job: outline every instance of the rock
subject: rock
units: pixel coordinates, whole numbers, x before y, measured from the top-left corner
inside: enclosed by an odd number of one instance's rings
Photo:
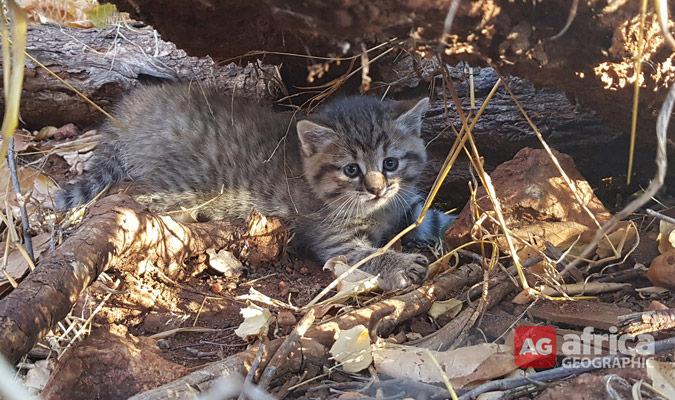
[[[179,378],[189,373],[186,368],[168,361],[159,355],[159,350],[154,340],[130,335],[117,336],[103,329],[97,331],[70,351],[60,360],[41,395],[42,399],[123,399]]]
[[[53,137],[57,140],[68,138],[72,138],[76,136],[80,133],[79,129],[73,123],[69,123],[64,125],[56,130]]]
[[[573,222],[589,227],[595,226],[591,219],[578,204],[571,192],[546,152],[540,149],[524,148],[511,160],[499,165],[490,176],[503,211],[507,226],[513,230],[540,222]],[[563,169],[575,184],[583,202],[602,224],[611,216],[594,194],[588,182],[582,177],[570,157],[557,151],[552,150]],[[470,232],[473,225],[473,205],[471,200],[460,213],[446,233],[445,238],[448,244],[455,246],[470,241]],[[492,204],[486,194],[486,190],[482,187],[477,190],[478,207],[482,210],[493,210]],[[482,225],[492,232],[496,232],[498,228],[490,222],[486,222]]]
[[[278,313],[277,318],[277,323],[281,326],[294,326],[297,322],[297,320],[293,313],[289,311],[282,311]]]
[[[652,262],[646,275],[647,277],[654,285],[671,289],[675,289],[675,250],[661,255],[655,258]]]

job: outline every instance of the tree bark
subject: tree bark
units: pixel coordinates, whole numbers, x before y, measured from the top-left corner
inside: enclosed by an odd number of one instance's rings
[[[221,66],[208,57],[191,57],[171,43],[161,40],[154,29],[146,27],[112,26],[101,29],[83,29],[42,24],[29,26],[27,37],[27,53],[109,113],[112,104],[125,92],[148,83],[167,80],[206,82],[228,92],[234,91],[237,96],[261,99],[275,97],[274,68],[270,66],[257,68],[253,63],[242,67],[232,64]],[[27,58],[21,105],[21,117],[28,129],[37,129],[48,125],[59,126],[72,122],[84,130],[99,123],[104,116],[99,111],[34,62]],[[4,100],[0,98],[0,107],[4,107]]]

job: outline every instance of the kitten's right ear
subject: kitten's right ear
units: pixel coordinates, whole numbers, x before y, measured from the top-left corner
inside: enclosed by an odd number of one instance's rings
[[[302,149],[306,156],[311,156],[323,148],[332,141],[332,136],[335,132],[329,128],[308,120],[301,120],[297,122],[297,130]]]

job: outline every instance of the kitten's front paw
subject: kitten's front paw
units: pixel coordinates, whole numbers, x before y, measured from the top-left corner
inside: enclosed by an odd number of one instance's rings
[[[387,264],[381,269],[378,285],[382,290],[394,290],[406,288],[412,285],[421,283],[426,276],[428,268],[428,261],[426,257],[420,254],[410,253],[411,254],[401,253],[396,253],[392,252],[388,253]]]

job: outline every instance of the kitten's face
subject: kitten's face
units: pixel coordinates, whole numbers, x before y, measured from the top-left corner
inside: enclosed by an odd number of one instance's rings
[[[310,122],[306,120],[298,122],[297,127],[304,157],[303,164],[305,176],[317,195],[330,208],[346,216],[366,215],[388,204],[401,205],[401,211],[407,208],[413,196],[412,189],[425,166],[427,157],[424,142],[420,137],[421,119],[429,104],[426,98],[411,107],[404,108],[400,105],[387,106],[375,98],[346,98],[329,107]]]

